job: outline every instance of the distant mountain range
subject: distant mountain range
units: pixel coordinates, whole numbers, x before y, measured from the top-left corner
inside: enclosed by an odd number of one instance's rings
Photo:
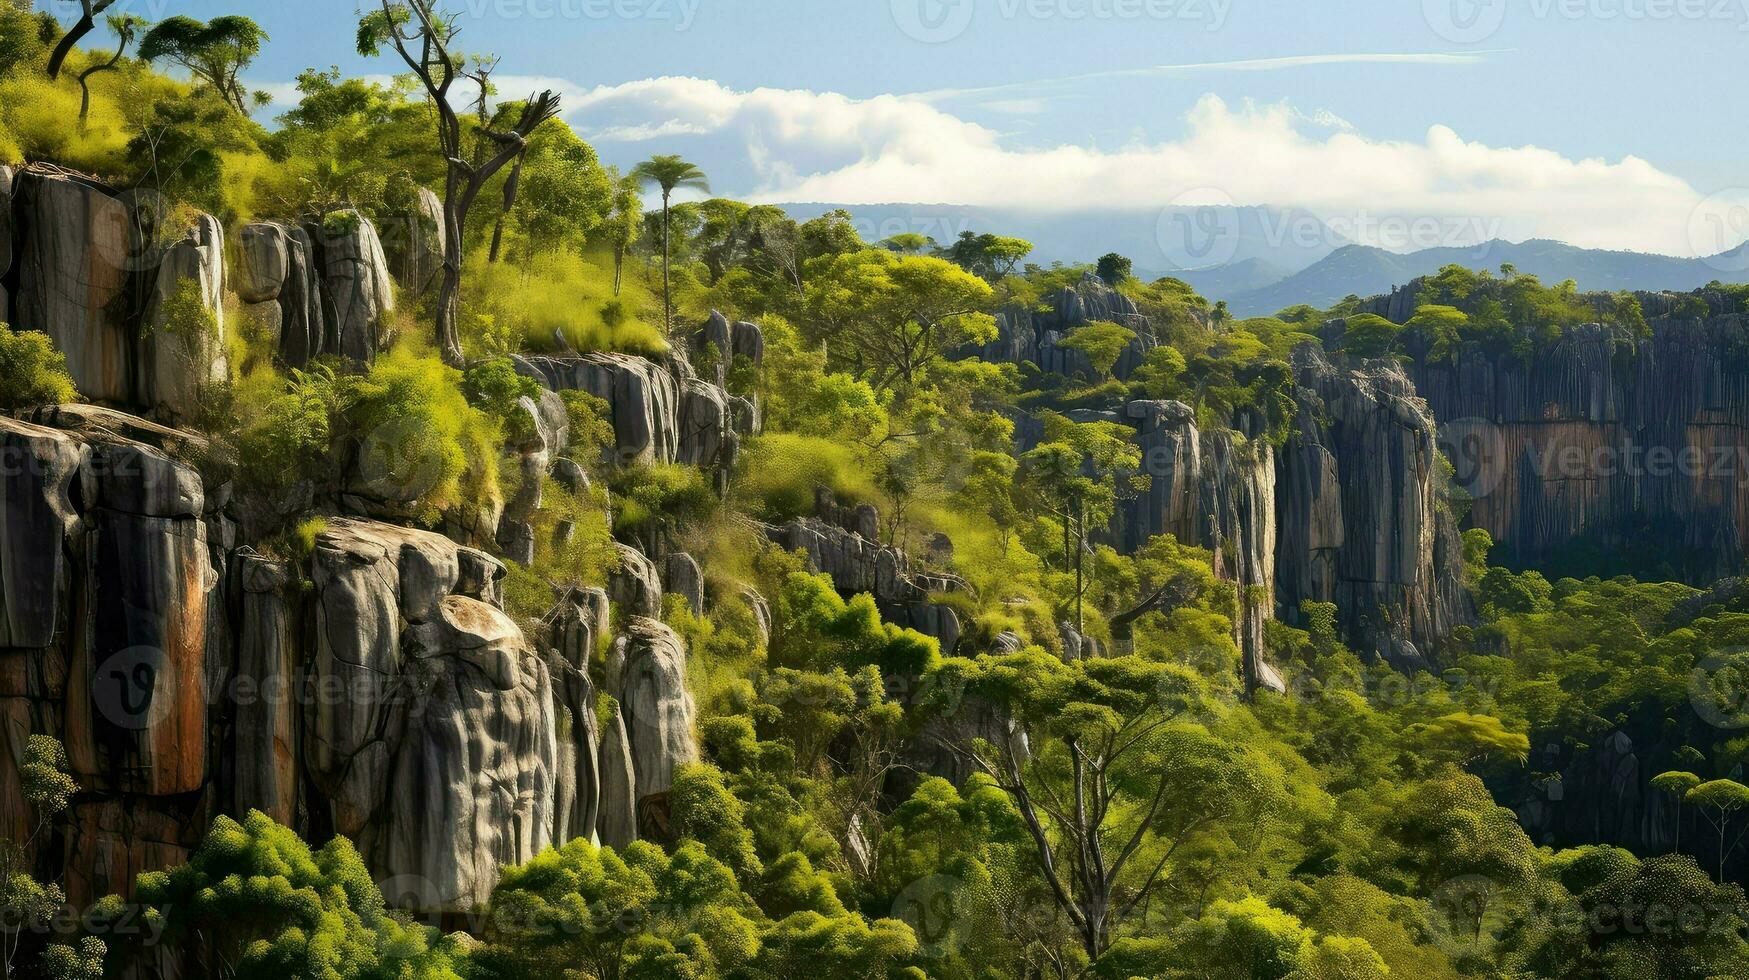
[[[1154,211],[1082,211],[1062,214],[970,206],[914,204],[845,205],[825,203],[780,204],[795,220],[807,220],[840,207],[851,214],[858,233],[873,243],[906,232],[922,234],[945,246],[965,231],[1020,237],[1036,245],[1028,261],[1046,265],[1054,262],[1091,264],[1110,251],[1129,257],[1138,276],[1192,275],[1184,270],[1206,270],[1220,286],[1249,289],[1268,284],[1321,259],[1350,241],[1332,232],[1322,220],[1306,211],[1257,207],[1175,207]]]
[[[1305,268],[1267,284],[1245,283],[1230,291],[1223,291],[1217,269],[1179,275],[1210,299],[1226,299],[1233,314],[1243,317],[1268,315],[1300,302],[1324,309],[1350,295],[1366,296],[1389,292],[1392,287],[1432,273],[1449,264],[1497,270],[1504,262],[1514,265],[1519,273],[1534,274],[1548,284],[1573,278],[1584,290],[1691,290],[1715,280],[1730,283],[1749,282],[1749,243],[1710,259],[1688,259],[1636,252],[1587,249],[1549,240],[1529,240],[1518,244],[1497,240],[1479,246],[1428,249],[1403,255],[1368,246],[1352,245],[1341,248]]]
[[[861,236],[872,243],[906,231],[927,235],[945,246],[965,230],[1025,238],[1036,246],[1028,262],[1090,263],[1110,251],[1131,258],[1135,274],[1150,280],[1166,274],[1182,279],[1211,300],[1226,300],[1237,317],[1262,316],[1302,303],[1325,309],[1350,295],[1372,296],[1451,264],[1497,270],[1504,262],[1551,283],[1573,278],[1583,290],[1691,290],[1714,280],[1733,283],[1749,282],[1749,243],[1710,259],[1692,259],[1637,252],[1588,249],[1550,240],[1503,241],[1402,253],[1348,242],[1307,211],[1261,207],[1177,207],[1156,211],[1083,212],[1051,214],[1012,209],[918,204],[848,205],[801,203],[780,205],[800,221],[840,208],[849,211]]]

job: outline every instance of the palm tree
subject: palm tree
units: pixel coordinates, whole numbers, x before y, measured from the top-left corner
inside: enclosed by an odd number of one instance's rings
[[[706,176],[699,168],[676,155],[657,155],[633,168],[630,176],[641,182],[655,184],[661,188],[663,217],[662,231],[663,265],[664,331],[671,335],[672,325],[669,224],[671,195],[676,188],[689,187],[709,192]]]

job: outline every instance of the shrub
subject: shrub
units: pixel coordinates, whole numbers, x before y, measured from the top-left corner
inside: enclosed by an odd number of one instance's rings
[[[522,397],[538,398],[541,386],[532,379],[518,374],[510,357],[497,357],[477,363],[467,368],[463,376],[462,389],[469,402],[505,427],[505,436],[518,443],[534,436],[534,420],[518,408],[518,402]]]
[[[502,429],[489,415],[470,405],[462,390],[462,374],[434,357],[403,346],[379,358],[366,375],[342,378],[340,401],[346,432],[357,444],[362,475],[381,489],[395,491],[401,500],[419,500],[421,513],[429,518],[452,504],[494,498],[499,491],[497,461]]]
[[[330,369],[318,364],[307,371],[296,370],[283,379],[269,370],[258,372],[237,385],[233,404],[237,426],[235,438],[241,479],[246,487],[268,487],[288,484],[313,475],[329,451],[332,431],[331,418],[339,403],[335,377]]]
[[[0,321],[0,410],[10,411],[43,405],[73,401],[79,396],[66,369],[65,356],[57,351],[48,337],[40,332],[27,330],[14,331],[6,324]]]

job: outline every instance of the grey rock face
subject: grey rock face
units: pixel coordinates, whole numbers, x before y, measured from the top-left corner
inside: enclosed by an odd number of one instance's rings
[[[623,607],[629,615],[651,617],[660,616],[663,593],[661,579],[654,564],[640,550],[616,541],[615,548],[618,558],[618,568],[610,573],[607,592],[613,602]]]
[[[133,401],[133,358],[136,335],[127,313],[125,293],[130,272],[145,264],[129,209],[102,191],[70,179],[26,171],[15,178],[13,214],[18,240],[13,326],[43,331],[67,357],[68,370],[80,392],[89,398],[126,403]]]
[[[79,528],[80,518],[72,502],[73,487],[89,455],[89,449],[71,435],[24,421],[0,418],[0,535],[0,648],[47,648],[54,642],[58,625],[64,621],[71,570],[67,544]]]
[[[518,627],[491,603],[501,568],[485,556],[431,533],[360,521],[336,520],[319,536],[312,564],[316,617],[311,665],[316,685],[350,693],[345,699],[320,698],[306,714],[303,749],[312,781],[323,794],[336,829],[351,835],[378,876],[417,875],[430,882],[437,908],[466,908],[485,899],[502,863],[525,861],[549,843],[557,822],[553,810],[559,758],[552,683],[546,660],[529,650]]]
[[[794,520],[783,525],[765,527],[766,537],[787,551],[803,551],[812,570],[830,575],[838,592],[847,597],[861,592],[873,595],[885,619],[936,638],[948,653],[958,641],[961,626],[953,609],[929,602],[930,594],[958,591],[966,584],[955,576],[916,570],[903,550],[880,545],[862,533],[879,527],[879,519],[872,506],[840,507],[828,491],[816,492],[816,507],[822,516]]]
[[[290,255],[293,245],[285,226],[269,222],[258,222],[244,226],[238,234],[238,262],[232,283],[240,299],[246,303],[262,303],[277,300],[290,274]]]
[[[143,314],[144,337],[135,390],[139,401],[175,418],[192,416],[204,388],[225,382],[229,375],[225,350],[223,231],[216,219],[202,214],[193,229],[183,238],[163,249],[156,258],[156,270]],[[209,325],[171,322],[167,307],[182,290],[192,288],[211,321]]]
[[[1146,321],[1132,300],[1116,291],[1090,272],[1074,288],[1065,288],[1051,298],[1047,312],[1024,308],[1012,308],[996,313],[998,336],[990,343],[960,351],[961,356],[976,356],[991,363],[1034,363],[1045,373],[1092,375],[1092,366],[1082,352],[1061,346],[1061,341],[1073,330],[1093,322],[1112,322],[1135,331],[1138,336],[1117,360],[1112,372],[1120,379],[1128,378],[1154,343]]]
[[[703,614],[705,597],[704,578],[697,561],[683,551],[669,555],[666,559],[664,580],[666,591],[682,596],[686,601],[689,609],[695,617]]]
[[[638,839],[635,777],[630,746],[623,713],[618,711],[607,724],[600,751],[601,783],[598,835],[600,844],[620,849]]]
[[[375,226],[359,212],[348,210],[329,215],[325,224],[309,224],[302,229],[314,245],[315,265],[321,285],[323,329],[322,351],[359,365],[372,363],[377,352],[387,347],[390,338],[385,316],[395,309],[394,286]]]
[[[11,167],[0,165],[0,282],[3,282],[13,263],[13,233],[12,202],[15,177]],[[10,297],[4,286],[0,284],[0,322],[10,322]]]
[[[1395,363],[1371,362],[1353,369],[1334,366],[1309,344],[1295,351],[1293,363],[1300,388],[1300,411],[1281,458],[1278,509],[1282,537],[1276,577],[1279,607],[1291,617],[1304,599],[1338,603],[1346,633],[1361,646],[1378,651],[1405,666],[1424,664],[1432,643],[1469,619],[1472,611],[1460,577],[1461,545],[1455,524],[1440,499],[1437,475],[1437,433],[1432,414]]]
[[[388,217],[381,234],[383,250],[395,280],[409,295],[418,296],[435,286],[442,269],[446,222],[441,199],[428,188],[420,187],[410,208]]]
[[[601,792],[601,778],[595,689],[589,675],[589,663],[598,638],[605,627],[606,595],[598,590],[578,590],[563,598],[549,615],[548,664],[554,687],[557,740],[557,774],[555,790],[553,843],[557,846],[576,838],[593,838],[597,832]]]
[[[675,768],[698,758],[692,735],[694,708],[686,683],[686,654],[680,640],[666,625],[647,617],[633,617],[615,645],[620,648],[615,660],[618,670],[610,672],[608,681],[620,705],[634,776],[634,799],[640,802],[671,787]]]
[[[241,616],[238,635],[236,673],[233,683],[234,725],[232,806],[237,814],[259,809],[287,827],[302,824],[301,745],[296,697],[301,667],[298,592],[293,586],[293,568],[245,549],[235,555],[234,572],[240,593]]]
[[[1453,363],[1422,358],[1411,367],[1417,388],[1441,424],[1442,447],[1452,462],[1459,491],[1472,500],[1466,522],[1486,529],[1514,563],[1548,567],[1581,545],[1620,555],[1655,540],[1663,573],[1699,586],[1749,568],[1749,380],[1737,353],[1749,337],[1749,324],[1724,296],[1707,298],[1713,315],[1701,320],[1664,317],[1679,298],[1668,294],[1639,294],[1653,334],[1639,339],[1622,328],[1591,324],[1572,328],[1530,364],[1473,351]]]
[[[676,462],[680,445],[680,387],[674,376],[660,365],[633,355],[598,353],[562,356],[532,356],[518,359],[518,369],[554,391],[583,390],[609,402],[616,439],[615,452],[622,461]]]

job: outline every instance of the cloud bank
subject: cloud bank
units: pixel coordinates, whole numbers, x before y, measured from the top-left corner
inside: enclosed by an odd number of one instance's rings
[[[1536,146],[1500,147],[1465,139],[1446,125],[1433,125],[1420,140],[1371,139],[1328,112],[1305,112],[1288,105],[1231,104],[1207,94],[1186,114],[1183,136],[1107,149],[1081,146],[1019,147],[992,129],[953,115],[929,96],[879,96],[862,100],[831,92],[766,88],[738,92],[706,78],[664,77],[566,92],[567,117],[590,139],[618,158],[657,152],[687,152],[718,176],[717,191],[769,202],[946,203],[1066,213],[1079,210],[1156,209],[1173,204],[1218,203],[1301,208],[1358,228],[1380,219],[1435,220],[1510,239],[1553,238],[1588,247],[1630,249],[1677,255],[1711,255],[1737,243],[1708,230],[1721,225],[1705,208],[1729,207],[1639,157],[1576,160]]]

